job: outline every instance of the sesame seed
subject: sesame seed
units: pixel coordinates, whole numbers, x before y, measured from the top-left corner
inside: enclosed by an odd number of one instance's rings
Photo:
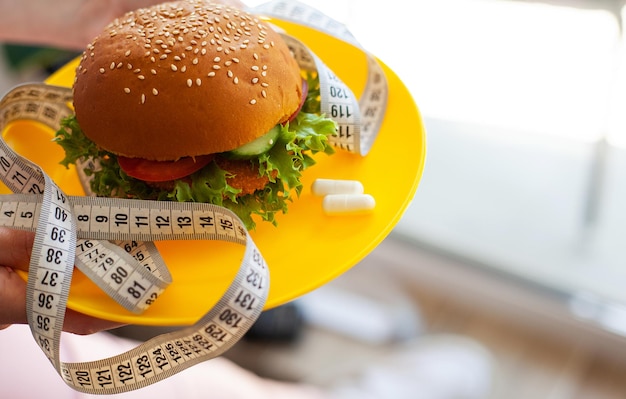
[[[173,71],[177,71],[178,69],[176,65],[172,64],[171,65],[171,70]]]
[[[238,84],[239,82],[239,81],[238,77],[234,77],[233,82],[234,84]]]
[[[256,71],[260,70],[259,69],[259,67],[255,65],[251,67],[251,70]]]
[[[158,95],[158,90],[155,88],[153,88],[152,92],[154,96]]]
[[[261,93],[264,98],[267,98],[267,94],[265,90],[261,90],[263,91]]]
[[[181,72],[185,72],[187,70],[187,66],[185,65],[184,64],[180,70]]]
[[[197,65],[199,61],[198,58],[194,58],[192,61],[193,66],[194,65]]]
[[[115,62],[112,62],[110,66],[111,71],[112,70],[115,69],[116,65]]]
[[[154,69],[151,69],[151,73],[154,75],[158,74],[156,73],[158,72]]]
[[[127,57],[130,56],[131,52],[131,50],[127,50],[125,53],[126,58]]]
[[[212,71],[213,72],[210,72],[206,75],[209,77],[213,77],[217,74],[216,73]]]
[[[257,101],[255,99],[251,99],[253,100],[250,100],[250,104],[252,105],[256,104]]]
[[[233,77],[233,73],[230,69],[227,73],[227,76],[231,78]]]
[[[259,79],[255,77],[256,78],[254,78],[250,81],[254,84],[258,83]]]
[[[105,69],[104,68],[100,68],[99,71],[100,73],[104,73],[105,71]]]
[[[212,68],[216,70],[219,70],[221,67],[218,65],[213,65],[213,67]]]
[[[201,86],[202,82],[203,81],[199,78],[196,79],[196,84],[197,86]]]
[[[130,88],[124,88],[124,92],[127,94],[129,94],[131,92]]]
[[[137,75],[138,79],[143,80],[145,79],[145,76],[143,75],[138,75],[138,77]]]
[[[220,57],[216,57],[212,60],[217,63],[218,61],[219,63],[221,59]]]
[[[142,94],[141,97],[141,103],[144,104],[146,99],[145,94]]]
[[[190,79],[187,79],[187,85],[188,87],[192,87],[193,83],[194,82]]]

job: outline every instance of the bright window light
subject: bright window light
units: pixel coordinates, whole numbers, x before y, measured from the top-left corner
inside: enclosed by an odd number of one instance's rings
[[[587,141],[595,140],[606,133],[610,90],[615,80],[615,64],[619,39],[619,26],[613,15],[606,11],[563,7],[543,4],[495,0],[412,1],[413,11],[408,12],[400,0],[387,0],[383,8],[378,0],[358,1],[358,7],[349,22],[352,32],[375,54],[391,66],[404,79],[425,116],[437,118],[483,124],[521,131],[553,135]]]
[[[622,35],[622,45],[619,50],[619,62],[617,66],[618,73],[616,81],[612,91],[612,101],[610,111],[609,135],[608,138],[610,143],[615,146],[622,147],[626,147],[626,46],[623,44],[626,43],[626,34]],[[622,9],[621,17],[623,21],[626,19],[626,9]]]

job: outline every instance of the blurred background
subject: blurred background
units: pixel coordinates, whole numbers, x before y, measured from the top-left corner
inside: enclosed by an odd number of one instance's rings
[[[624,398],[626,385],[622,377],[626,371],[626,122],[626,69],[623,24],[625,13],[622,0],[418,0],[409,3],[398,0],[308,0],[311,5],[346,25],[363,45],[393,69],[409,88],[422,114],[428,137],[428,153],[425,173],[414,200],[396,229],[368,258],[334,282],[294,302],[296,311],[283,308],[270,327],[285,332],[281,339],[250,338],[237,345],[227,356],[260,374],[275,378],[328,384],[364,361],[373,360],[398,342],[421,334],[456,333],[473,337],[495,353],[496,373],[492,398]],[[50,49],[6,48],[0,70],[7,80],[0,82],[2,92],[21,80],[38,80],[70,55]],[[340,301],[346,305],[344,314],[331,305]],[[348,317],[354,317],[349,328],[338,327]],[[251,7],[264,2],[249,0]]]

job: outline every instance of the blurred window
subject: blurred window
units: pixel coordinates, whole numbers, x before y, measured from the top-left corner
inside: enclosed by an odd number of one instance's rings
[[[409,3],[399,0],[300,0],[346,24],[364,46],[393,69],[411,91],[423,117],[428,136],[428,153],[425,174],[413,202],[393,234],[491,270],[555,290],[560,298],[568,298],[572,311],[581,317],[592,318],[610,330],[626,334],[626,186],[626,50],[623,31],[624,0],[420,0]],[[249,0],[250,5],[265,2]]]

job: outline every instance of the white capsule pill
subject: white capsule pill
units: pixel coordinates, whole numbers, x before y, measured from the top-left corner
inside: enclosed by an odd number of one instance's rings
[[[375,200],[370,194],[332,194],[324,197],[322,204],[323,209],[325,213],[330,214],[366,213],[372,211],[375,206]]]
[[[334,194],[362,194],[364,190],[362,183],[356,180],[346,180],[324,179],[316,179],[312,185],[312,193],[319,196]]]

